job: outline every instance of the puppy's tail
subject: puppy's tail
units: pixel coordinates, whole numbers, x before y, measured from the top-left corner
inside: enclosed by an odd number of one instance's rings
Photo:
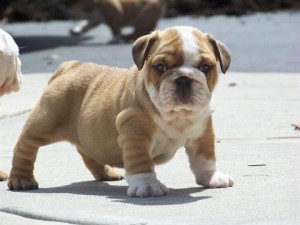
[[[71,69],[73,69],[78,66],[82,64],[82,62],[74,60],[69,61],[65,62],[64,62],[60,64],[55,72],[48,82],[48,85],[54,80],[58,77],[65,73],[67,71]]]

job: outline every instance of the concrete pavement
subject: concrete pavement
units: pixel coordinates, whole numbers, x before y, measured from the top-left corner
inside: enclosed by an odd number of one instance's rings
[[[221,76],[215,94],[216,109],[214,117],[217,140],[217,149],[219,169],[235,178],[236,184],[233,188],[223,189],[204,189],[196,185],[183,149],[179,150],[174,159],[164,165],[157,167],[158,178],[170,188],[170,194],[164,197],[143,199],[126,197],[127,181],[109,182],[95,182],[73,146],[64,142],[44,147],[39,152],[35,169],[35,174],[40,186],[39,190],[15,192],[7,190],[6,182],[0,182],[0,225],[32,224],[53,225],[68,223],[73,224],[190,224],[209,224],[213,225],[224,224],[300,224],[300,177],[299,173],[300,143],[300,131],[293,128],[290,124],[300,124],[300,74],[250,73],[230,73]],[[9,172],[12,156],[12,150],[24,123],[31,109],[39,98],[49,78],[50,74],[25,74],[21,92],[0,98],[0,170]]]

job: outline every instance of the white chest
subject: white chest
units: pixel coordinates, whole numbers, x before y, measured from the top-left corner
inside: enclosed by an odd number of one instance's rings
[[[173,157],[176,152],[180,147],[185,146],[188,141],[201,137],[204,133],[207,127],[207,123],[210,113],[206,114],[200,116],[188,119],[184,119],[175,117],[170,120],[165,120],[160,117],[153,118],[157,125],[157,129],[153,139],[151,154],[152,158],[160,158],[157,161],[163,162],[168,160]]]

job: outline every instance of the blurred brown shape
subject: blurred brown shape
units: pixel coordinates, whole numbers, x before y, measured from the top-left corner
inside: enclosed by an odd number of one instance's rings
[[[166,4],[167,8],[165,16],[168,17],[172,17],[184,14],[203,15],[209,16],[218,14],[233,15],[237,16],[257,12],[270,12],[280,10],[300,10],[300,1],[288,0],[247,0],[249,1],[241,0],[164,0]],[[34,0],[0,0],[0,18],[7,17],[11,21],[24,21],[31,20],[42,21],[54,19],[69,19],[68,8],[73,4],[75,0],[50,0],[46,1]]]

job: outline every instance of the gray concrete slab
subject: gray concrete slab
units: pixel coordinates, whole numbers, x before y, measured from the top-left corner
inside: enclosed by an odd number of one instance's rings
[[[63,142],[44,147],[39,152],[35,169],[35,174],[40,186],[39,190],[15,192],[7,190],[6,182],[0,182],[0,224],[46,224],[53,225],[57,223],[87,224],[215,224],[300,224],[300,185],[299,166],[300,131],[294,129],[291,124],[300,124],[300,74],[280,74],[230,73],[220,77],[219,84],[215,93],[216,110],[214,114],[215,127],[217,136],[217,148],[219,169],[233,176],[237,182],[234,187],[226,189],[204,189],[196,185],[192,174],[189,169],[187,158],[182,148],[173,159],[165,165],[157,167],[158,178],[170,188],[170,194],[164,197],[143,199],[126,197],[127,181],[109,182],[95,182],[72,145]],[[0,136],[0,169],[9,172],[13,147],[31,108],[38,99],[49,78],[48,74],[25,75],[23,87],[20,92],[1,99]]]

